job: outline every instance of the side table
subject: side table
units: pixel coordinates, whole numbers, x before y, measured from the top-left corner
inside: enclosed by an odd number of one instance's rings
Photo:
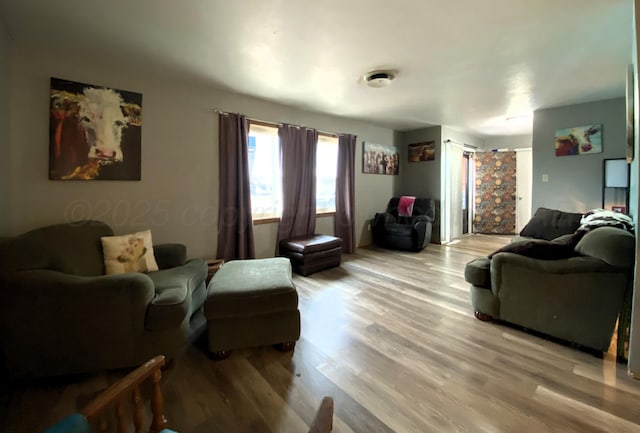
[[[208,285],[211,279],[224,263],[224,259],[207,259],[207,266],[208,270],[207,273],[206,284]]]

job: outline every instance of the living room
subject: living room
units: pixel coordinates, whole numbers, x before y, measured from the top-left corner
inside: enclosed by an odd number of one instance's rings
[[[19,21],[10,21],[3,8],[0,33],[0,141],[4,142],[0,168],[0,236],[11,236],[49,224],[87,218],[104,220],[119,234],[149,228],[157,242],[184,242],[191,257],[214,257],[217,241],[219,175],[218,120],[214,109],[242,113],[252,118],[275,123],[285,122],[335,133],[349,133],[359,137],[356,150],[355,213],[356,246],[371,245],[370,220],[383,209],[390,197],[405,194],[442,199],[441,176],[429,171],[414,172],[431,163],[408,164],[407,144],[429,140],[436,134],[436,161],[441,161],[441,147],[447,138],[486,149],[523,146],[533,147],[533,210],[541,206],[580,212],[600,207],[602,159],[625,157],[625,98],[620,89],[624,82],[624,68],[615,94],[601,97],[598,88],[579,103],[566,104],[562,102],[535,110],[531,131],[505,137],[462,132],[444,122],[405,129],[341,114],[339,101],[330,115],[281,99],[277,102],[262,95],[249,96],[236,88],[222,87],[216,78],[195,73],[188,66],[198,61],[185,55],[182,64],[160,62],[152,50],[137,59],[109,44],[106,30],[97,25],[93,38],[105,41],[104,50],[95,50],[90,43],[70,46],[22,34]],[[50,76],[135,91],[143,94],[144,120],[141,182],[74,182],[52,181],[47,178],[49,155],[49,96]],[[557,158],[552,151],[538,151],[553,147],[553,135],[559,127],[602,123],[606,142],[599,156]],[[393,144],[400,148],[400,176],[367,175],[361,171],[362,142]],[[272,257],[277,235],[277,223],[254,225],[257,257]],[[404,262],[432,259],[439,265],[446,261],[429,245],[422,256],[389,255],[387,265],[402,268]],[[332,234],[334,218],[324,215],[317,220],[317,232]],[[392,418],[381,403],[361,404],[376,417]],[[317,280],[299,280],[301,293],[311,299]],[[204,368],[214,374],[219,367],[189,360],[181,366]],[[324,381],[347,373],[324,365]],[[410,424],[374,424],[380,431],[397,430]],[[359,86],[356,94],[368,100],[371,91],[390,91]],[[637,401],[638,390],[625,382],[623,389]],[[630,211],[637,210],[637,189],[632,189]],[[348,272],[370,272],[361,264],[352,264]],[[466,255],[457,251],[456,260],[461,273]],[[452,386],[464,397],[464,382],[458,381]],[[563,359],[573,356],[570,348],[559,349]],[[400,393],[386,388],[386,394],[404,401]],[[231,359],[232,370],[242,368],[243,361]],[[630,10],[628,2],[614,2],[618,9]],[[169,391],[173,399],[186,398],[177,394],[179,385]],[[156,34],[158,47],[165,43],[163,32]],[[518,347],[536,344],[524,336]],[[260,75],[261,71],[247,67],[246,75]],[[443,309],[462,310],[457,301]],[[559,395],[540,394],[538,398],[560,399]],[[543,342],[544,350],[553,353],[552,343]],[[337,352],[341,341],[334,341],[329,349]],[[273,81],[269,86],[288,86],[287,82]],[[401,70],[394,85],[403,86]],[[486,380],[488,390],[499,378]],[[637,159],[631,167],[637,180]],[[311,349],[310,357],[325,358]],[[281,368],[273,375],[283,381]],[[381,375],[390,364],[377,367]],[[509,329],[507,339],[518,340]],[[350,431],[339,420],[340,431]],[[357,82],[357,75],[368,71],[356,71],[352,81]],[[268,390],[255,399],[270,397]],[[390,282],[376,276],[379,285]],[[458,373],[473,375],[471,368]],[[367,390],[351,389],[354,395]],[[488,334],[500,338],[499,330]],[[358,363],[352,362],[348,367],[356,369]],[[462,424],[470,422],[463,413]],[[312,375],[309,365],[303,373]],[[462,397],[451,405],[467,401]],[[328,284],[329,277],[317,281]],[[453,320],[464,327],[464,320]],[[65,27],[58,28],[64,37]],[[450,372],[441,369],[442,377]],[[576,403],[575,410],[585,409]],[[318,93],[330,91],[320,87]],[[491,428],[478,427],[482,432]]]

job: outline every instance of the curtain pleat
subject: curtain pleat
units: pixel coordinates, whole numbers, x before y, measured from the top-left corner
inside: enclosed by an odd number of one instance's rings
[[[336,185],[336,194],[335,198],[336,210],[334,221],[334,229],[335,235],[343,240],[343,253],[353,253],[355,250],[355,162],[356,136],[346,134],[340,136],[338,142],[338,161]]]
[[[225,260],[255,258],[255,252],[252,217],[251,212],[251,200],[248,155],[248,140],[249,126],[246,117],[242,115],[229,113],[219,116],[219,145],[220,149],[219,164],[219,211],[217,257]]]
[[[284,124],[279,129],[279,133],[282,167],[283,205],[283,210],[278,229],[276,248],[276,256],[279,252],[279,244],[282,239],[287,239],[310,236],[315,233],[316,215],[316,153],[318,133],[315,129],[302,128]]]

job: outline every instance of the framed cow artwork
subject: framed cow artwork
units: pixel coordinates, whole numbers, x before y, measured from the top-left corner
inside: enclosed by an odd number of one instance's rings
[[[141,180],[141,137],[142,115],[142,94],[138,93],[76,82],[51,77],[50,99],[49,179],[54,180]]]

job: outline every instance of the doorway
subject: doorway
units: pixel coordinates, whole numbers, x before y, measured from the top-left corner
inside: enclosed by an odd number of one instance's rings
[[[516,233],[519,233],[531,218],[532,194],[532,148],[516,149],[516,194],[517,198],[516,207]]]
[[[464,235],[469,233],[470,221],[472,217],[470,210],[471,208],[471,204],[473,187],[472,180],[474,171],[472,165],[472,157],[473,153],[468,151],[464,151],[461,163],[462,163],[462,234]]]
[[[473,224],[473,233],[496,234],[503,234],[508,235],[515,234],[516,224],[516,151],[500,151],[476,152],[476,182],[475,214]]]

